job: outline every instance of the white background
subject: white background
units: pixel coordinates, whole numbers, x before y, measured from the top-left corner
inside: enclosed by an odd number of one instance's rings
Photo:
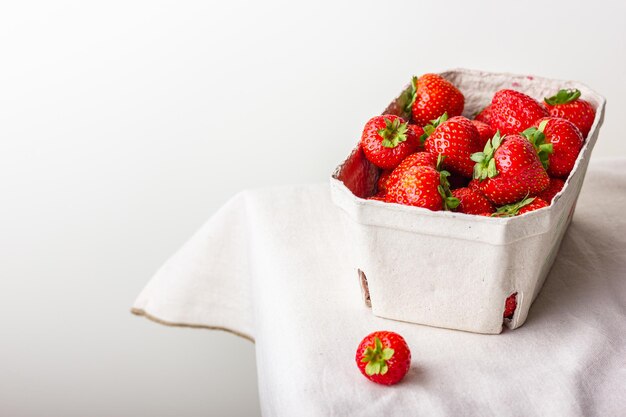
[[[0,416],[253,416],[258,414],[253,344],[225,333],[162,327],[128,314],[130,305],[151,274],[229,197],[242,188],[324,181],[359,136],[364,121],[384,108],[413,74],[459,67],[529,74],[582,81],[608,97],[606,120],[593,157],[626,155],[622,130],[626,103],[626,7],[624,2],[594,1],[468,2],[270,2],[235,1],[211,2],[3,2],[0,8]]]

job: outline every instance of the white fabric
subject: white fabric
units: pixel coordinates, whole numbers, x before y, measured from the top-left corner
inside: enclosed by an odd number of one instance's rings
[[[626,159],[592,161],[574,217],[551,272],[523,327],[497,335],[482,335],[392,321],[374,317],[363,302],[355,268],[350,261],[351,243],[345,214],[330,202],[328,185],[282,187],[240,193],[215,214],[186,245],[165,264],[135,301],[134,311],[170,323],[222,328],[255,338],[261,405],[264,416],[601,416],[623,416],[626,412],[626,219]],[[361,376],[353,359],[358,342],[370,331],[393,330],[404,336],[412,351],[412,368],[403,383],[392,387],[377,386]]]

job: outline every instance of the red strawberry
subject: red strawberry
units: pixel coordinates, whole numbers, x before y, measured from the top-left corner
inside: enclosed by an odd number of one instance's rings
[[[392,170],[383,170],[380,174],[377,183],[377,188],[379,195],[380,193],[384,194],[386,193],[388,185],[387,184],[392,172]]]
[[[584,142],[583,136],[578,128],[571,122],[564,119],[551,117],[538,120],[534,126],[524,131],[524,135],[534,144],[543,162],[547,161],[547,171],[550,176],[566,178],[572,170]],[[547,146],[551,148],[548,155],[542,155],[542,148]],[[541,144],[544,140],[544,136],[546,144]]]
[[[403,337],[396,333],[388,331],[378,331],[370,334],[363,339],[359,345],[356,352],[356,362],[362,374],[369,380],[379,384],[388,385],[392,385],[401,381],[408,372],[411,364],[411,352],[406,342]]]
[[[553,199],[562,189],[565,183],[563,180],[556,178],[550,178],[550,183],[548,187],[542,192],[536,196],[549,203],[551,203]]]
[[[447,112],[450,117],[461,115],[464,107],[464,96],[454,85],[439,75],[433,74],[426,74],[418,78],[413,76],[412,85],[412,90],[413,98],[406,104],[411,107],[412,121],[418,125],[423,126]]]
[[[496,130],[488,124],[481,121],[475,120],[471,120],[472,123],[476,128],[479,134],[480,140],[481,148],[484,148],[486,142],[494,136],[496,132]]]
[[[497,217],[510,217],[524,214],[525,213],[549,206],[547,202],[542,199],[538,197],[529,197],[521,200],[521,201],[511,204],[506,205],[498,208],[495,213],[492,214],[492,216]]]
[[[424,144],[425,150],[436,155],[441,155],[445,156],[444,167],[454,173],[467,177],[471,177],[473,171],[474,163],[471,159],[472,154],[480,151],[483,147],[480,142],[480,137],[478,131],[469,119],[462,116],[457,116],[447,120],[445,112],[442,117],[433,123],[440,123],[425,140]],[[425,136],[429,134],[430,129],[428,125],[425,129]]]
[[[472,159],[476,162],[474,170],[474,178],[480,180],[479,187],[482,193],[494,204],[499,205],[513,203],[519,201],[528,195],[535,195],[543,191],[549,184],[549,178],[532,144],[524,137],[520,135],[510,135],[502,138],[498,132],[485,146],[484,151],[472,155]]]
[[[478,121],[491,125],[491,105],[488,105],[479,112],[474,118],[474,120]]]
[[[505,304],[505,310],[503,316],[506,319],[512,319],[513,316],[516,308],[517,307],[517,303],[516,299],[517,293],[513,293],[506,299]]]
[[[361,139],[360,144],[367,159],[375,165],[384,169],[393,169],[407,156],[416,151],[420,144],[420,140],[415,129],[409,129],[407,123],[400,117],[393,115],[384,115],[374,117],[367,122],[364,128]]]
[[[446,171],[439,171],[432,162],[434,157],[426,152],[420,152],[410,156],[399,165],[392,173],[387,183],[388,187],[386,197],[387,202],[402,204],[426,208],[434,211],[452,209],[458,205],[458,199],[452,196],[447,178],[450,174]],[[441,165],[440,160],[436,165]]]
[[[568,90],[562,89],[556,95],[544,99],[544,104],[548,111],[550,116],[563,118],[571,122],[578,127],[584,139],[586,138],[593,124],[595,117],[595,111],[589,102],[579,98],[581,94],[580,90],[576,89],[572,89]]]
[[[478,191],[468,188],[460,188],[452,191],[453,196],[459,199],[460,202],[456,210],[461,213],[472,214],[493,213],[495,209],[491,203]]]
[[[491,125],[503,134],[516,134],[521,132],[528,128],[538,119],[548,116],[548,112],[541,104],[531,97],[517,91],[505,89],[496,92],[493,98],[490,110],[491,116]]]

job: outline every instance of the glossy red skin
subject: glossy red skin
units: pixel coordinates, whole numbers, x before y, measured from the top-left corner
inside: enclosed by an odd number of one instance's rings
[[[595,111],[589,102],[581,99],[577,99],[569,103],[550,105],[544,102],[544,105],[547,109],[550,116],[562,118],[568,120],[578,127],[583,137],[586,138],[593,124],[595,117]]]
[[[535,124],[536,127],[544,120],[549,120],[544,130],[546,139],[546,143],[552,143],[553,147],[553,151],[549,156],[549,165],[547,171],[550,176],[561,178],[567,178],[573,168],[579,153],[584,143],[583,137],[579,129],[571,122],[567,120],[559,118],[550,117],[538,120]]]
[[[423,151],[414,153],[405,158],[391,173],[387,178],[385,182],[385,188],[387,192],[394,183],[398,181],[398,178],[412,166],[426,166],[436,168],[437,157],[427,152]]]
[[[511,319],[513,317],[517,304],[516,299],[517,293],[513,293],[515,294],[512,294],[506,299],[505,304],[505,310],[503,316],[503,317],[507,319]]]
[[[472,123],[476,128],[479,134],[481,146],[481,150],[484,149],[486,142],[490,139],[496,134],[496,130],[488,124],[484,122],[476,120],[471,120]]]
[[[521,215],[525,213],[549,206],[549,204],[544,200],[538,197],[535,197],[533,201],[529,204],[525,206],[520,209],[517,215]]]
[[[383,170],[380,174],[380,175],[377,182],[377,189],[378,193],[386,193],[387,189],[387,183],[390,177],[393,170]]]
[[[406,122],[401,118],[394,115],[383,115],[374,117],[367,122],[364,128],[361,139],[360,144],[367,159],[376,166],[383,169],[393,169],[407,156],[417,150],[420,145],[419,135],[415,134],[420,131],[414,128],[409,128],[406,134],[407,138],[406,141],[399,143],[395,148],[387,148],[382,145],[383,138],[377,133],[386,127],[385,119],[392,121],[399,118],[402,123]]]
[[[460,188],[452,191],[452,195],[460,200],[460,204],[455,211],[467,214],[472,214],[493,213],[495,209],[491,202],[478,191],[466,187],[464,188]]]
[[[514,90],[499,90],[493,97],[490,111],[491,113],[491,125],[502,134],[517,134],[532,126],[534,122],[543,117],[548,117],[548,112],[541,104],[531,97]]]
[[[420,207],[435,211],[442,210],[443,206],[443,200],[438,191],[438,187],[440,184],[440,174],[432,163],[428,159],[434,157],[430,154],[423,152],[412,155],[410,161],[403,161],[393,172],[388,183],[388,188],[385,201],[389,202]],[[430,157],[423,154],[431,155]]]
[[[561,191],[564,186],[565,182],[561,179],[557,178],[550,178],[550,182],[548,187],[542,192],[536,196],[551,204],[553,199],[557,193]]]
[[[412,121],[420,126],[424,126],[432,120],[436,119],[441,116],[446,111],[449,117],[457,116],[462,114],[464,106],[464,96],[454,85],[439,75],[433,74],[426,74],[418,78],[416,99],[412,107]]]
[[[496,150],[494,156],[498,173],[495,177],[485,179],[478,184],[481,192],[493,203],[497,206],[513,203],[521,200],[528,195],[535,195],[546,189],[549,184],[549,177],[542,165],[532,144],[524,137],[520,135],[510,135],[505,137],[500,147]]]
[[[356,352],[355,358],[358,368],[365,377],[371,381],[379,384],[388,385],[392,385],[401,381],[408,372],[411,364],[411,352],[406,342],[403,337],[396,333],[388,331],[378,331],[370,334],[363,339],[359,345]],[[394,350],[394,354],[387,362],[388,370],[385,375],[376,374],[368,376],[365,370],[367,363],[361,361],[368,346],[374,349],[376,336],[380,339],[384,348],[390,348]]]
[[[423,128],[417,125],[413,124],[409,124],[408,127],[409,129],[413,130],[414,135],[419,138],[423,135],[424,131]],[[421,140],[415,152],[419,152],[424,150]]]
[[[482,122],[489,125],[491,124],[491,105],[488,105],[480,112],[474,117],[474,120]]]
[[[470,120],[462,116],[457,116],[449,119],[437,127],[434,131],[426,140],[424,144],[425,150],[435,155],[445,155],[443,166],[452,173],[456,173],[465,177],[471,177],[475,163],[469,158],[473,153],[482,151],[485,146],[481,146],[481,142],[478,130]]]

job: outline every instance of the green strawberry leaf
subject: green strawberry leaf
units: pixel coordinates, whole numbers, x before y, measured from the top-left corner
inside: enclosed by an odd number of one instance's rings
[[[384,347],[380,339],[376,336],[374,343],[374,347],[367,347],[361,360],[361,362],[367,362],[365,369],[366,374],[371,376],[376,374],[385,375],[388,371],[388,366],[387,361],[392,358],[395,352],[393,348]]]
[[[530,204],[534,201],[535,197],[527,197],[527,196],[518,202],[502,206],[497,209],[495,213],[491,214],[491,216],[496,217],[511,217],[516,216],[521,208],[526,206]]]
[[[527,129],[522,132],[522,136],[526,137],[534,147],[541,162],[545,169],[547,169],[549,165],[549,157],[553,151],[553,147],[551,143],[545,143],[546,138],[544,132],[545,128],[550,120],[543,120],[538,127],[531,127]]]
[[[414,76],[412,79],[411,85],[403,91],[398,99],[398,105],[401,109],[401,117],[406,120],[410,120],[412,113],[412,107],[416,99],[417,89],[417,77]]]
[[[378,133],[383,139],[381,143],[384,147],[390,148],[394,148],[403,142],[407,140],[408,123],[402,123],[400,118],[395,118],[392,122],[389,118],[385,118],[385,128],[379,130]]]
[[[496,151],[501,144],[505,136],[501,136],[499,130],[498,130],[494,136],[486,142],[483,152],[478,152],[471,155],[470,159],[475,162],[473,173],[473,178],[475,179],[484,180],[488,178],[493,178],[499,174],[494,157]]]
[[[580,90],[576,89],[560,89],[555,96],[548,97],[543,99],[547,104],[551,105],[566,104],[571,102],[579,98],[581,94]]]
[[[439,118],[431,120],[428,124],[423,127],[424,133],[420,136],[420,140],[422,145],[428,137],[434,132],[437,127],[447,121],[448,117],[447,112],[444,112]]]

